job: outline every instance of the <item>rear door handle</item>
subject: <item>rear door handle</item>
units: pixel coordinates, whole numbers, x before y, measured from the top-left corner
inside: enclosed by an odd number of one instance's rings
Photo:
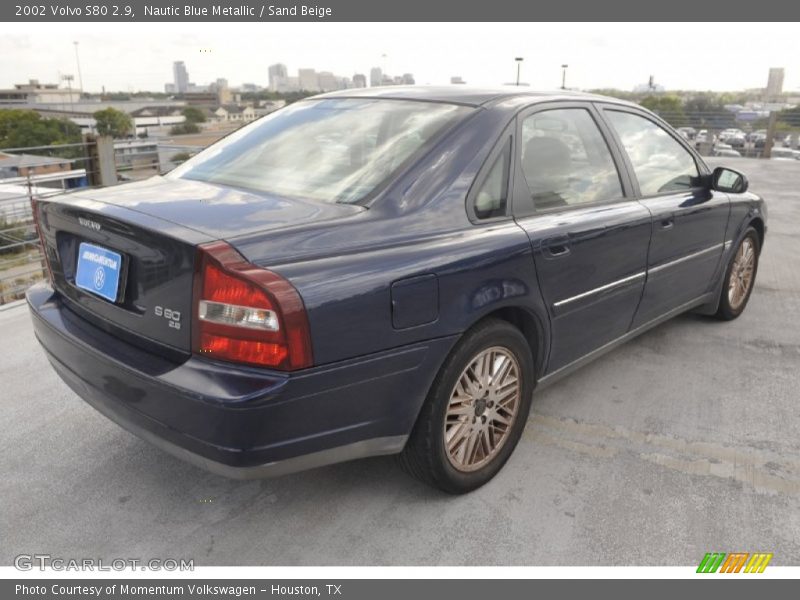
[[[555,258],[564,257],[570,254],[570,243],[568,238],[564,237],[558,237],[545,241],[543,245],[543,251],[546,257],[551,258]]]
[[[557,245],[548,246],[546,250],[549,255],[553,257],[557,257],[567,255],[570,251],[569,247],[565,244],[555,244]]]
[[[668,217],[670,218],[665,218],[660,221],[660,225],[661,229],[666,230],[671,229],[674,225],[674,218],[672,217]]]

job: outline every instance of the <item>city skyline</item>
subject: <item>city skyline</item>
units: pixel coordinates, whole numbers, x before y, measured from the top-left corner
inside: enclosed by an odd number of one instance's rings
[[[308,24],[198,24],[197,33],[177,34],[166,24],[154,23],[146,38],[122,24],[104,24],[102,35],[90,24],[76,24],[67,31],[44,24],[17,24],[0,35],[0,53],[12,57],[0,74],[0,87],[7,87],[34,78],[51,83],[77,71],[74,54],[62,51],[80,41],[82,77],[86,91],[163,91],[165,82],[173,81],[173,61],[184,61],[194,82],[211,82],[225,77],[233,88],[249,82],[265,88],[269,85],[268,67],[281,62],[292,71],[308,68],[345,77],[363,73],[369,82],[372,67],[396,75],[413,73],[417,84],[448,84],[455,75],[474,85],[499,85],[513,81],[516,68],[514,56],[524,57],[521,81],[541,90],[559,88],[562,64],[568,64],[567,86],[583,89],[610,88],[630,90],[645,83],[652,74],[659,85],[671,90],[731,91],[766,87],[769,68],[786,67],[783,91],[800,92],[800,70],[792,69],[793,35],[789,35],[790,24],[747,24],[741,27],[749,39],[759,39],[758,52],[751,51],[747,44],[716,45],[707,25],[683,24],[440,24],[316,24],[309,29]],[[647,52],[630,52],[637,43],[646,44]],[[492,44],[474,43],[479,36]]]

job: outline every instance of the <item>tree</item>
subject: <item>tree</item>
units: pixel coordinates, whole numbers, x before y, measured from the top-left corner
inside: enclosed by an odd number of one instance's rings
[[[737,126],[735,114],[725,109],[725,103],[722,98],[721,94],[710,92],[701,92],[693,95],[687,99],[684,105],[684,109],[687,116],[695,127],[703,127],[711,129],[723,129]]]
[[[170,130],[170,133],[173,135],[192,134],[199,133],[200,129],[196,123],[190,122],[185,122],[173,126]]]
[[[123,112],[109,107],[109,108],[97,111],[93,115],[96,122],[96,129],[99,135],[109,135],[115,138],[120,138],[125,137],[133,130],[133,123],[131,117]]]
[[[202,123],[206,121],[205,114],[198,108],[189,106],[183,109],[182,113],[186,119],[186,123]]]
[[[173,155],[170,160],[175,164],[180,164],[188,160],[192,155],[188,152],[180,152]]]
[[[640,101],[640,105],[656,113],[673,126],[678,127],[687,125],[681,99],[676,96],[668,95],[651,95],[644,98]]]
[[[641,100],[640,105],[654,112],[668,112],[673,113],[682,112],[683,109],[681,100],[678,97],[669,95],[650,95]]]
[[[71,121],[64,119],[43,118],[33,110],[10,109],[12,110],[0,110],[0,148],[12,148],[80,143],[81,139],[80,127]],[[58,155],[64,157],[76,156],[75,149],[62,149],[58,151]]]
[[[800,106],[796,106],[794,107],[780,111],[777,115],[778,129],[795,130],[800,129]]]

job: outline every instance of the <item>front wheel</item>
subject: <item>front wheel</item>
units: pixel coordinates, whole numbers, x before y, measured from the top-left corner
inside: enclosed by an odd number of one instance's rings
[[[753,288],[757,271],[760,251],[759,237],[754,228],[749,227],[732,257],[726,271],[725,280],[721,294],[717,316],[724,320],[732,320],[739,316],[745,309]]]
[[[496,475],[511,455],[523,431],[530,407],[534,377],[533,360],[529,345],[519,329],[504,321],[491,319],[482,323],[465,335],[442,366],[400,459],[401,464],[409,473],[427,483],[450,493],[465,493],[483,485]]]

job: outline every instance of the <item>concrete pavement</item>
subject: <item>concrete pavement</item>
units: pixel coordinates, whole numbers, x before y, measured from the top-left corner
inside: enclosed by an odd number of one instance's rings
[[[694,565],[709,551],[773,551],[773,564],[800,564],[800,265],[800,162],[728,159],[728,164],[749,174],[752,189],[768,198],[770,222],[756,287],[745,315],[730,324],[688,314],[656,328],[534,397],[533,414],[518,448],[501,474],[486,487],[464,497],[447,497],[405,476],[390,458],[364,460],[271,480],[239,483],[208,474],[167,455],[122,430],[82,402],[56,376],[34,338],[24,306],[0,312],[0,423],[0,564],[11,564],[16,554],[45,553],[62,557],[194,558],[196,565],[284,565],[307,564],[376,565]]]

